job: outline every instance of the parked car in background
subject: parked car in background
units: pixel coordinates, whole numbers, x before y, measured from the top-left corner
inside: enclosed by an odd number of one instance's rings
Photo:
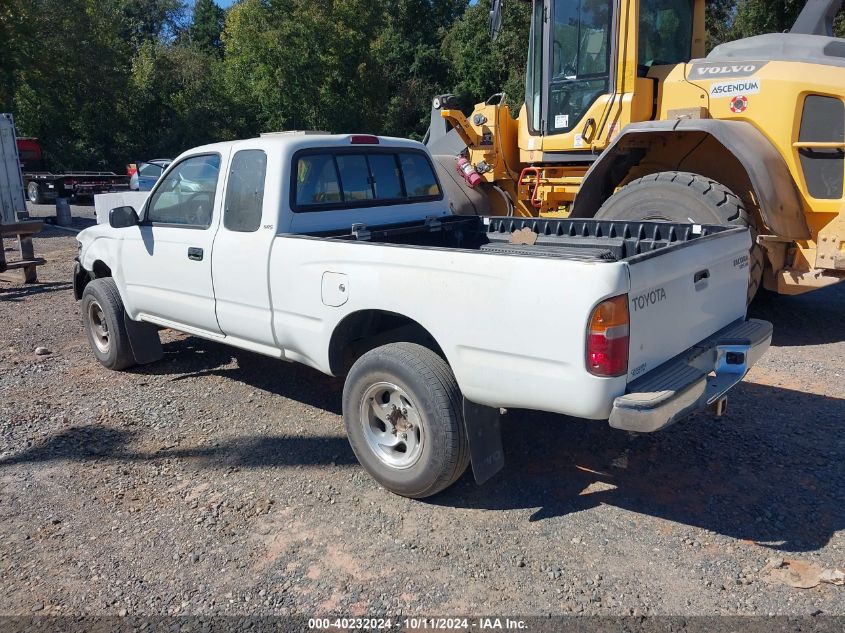
[[[151,191],[153,187],[163,173],[171,163],[173,159],[151,159],[153,160],[137,163],[137,169],[131,174],[130,183],[130,190],[137,191]]]

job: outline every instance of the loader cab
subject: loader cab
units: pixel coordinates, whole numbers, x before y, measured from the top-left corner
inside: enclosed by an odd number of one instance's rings
[[[520,142],[522,150],[542,148],[544,158],[554,159],[556,153],[562,153],[565,160],[577,159],[578,154],[592,154],[592,149],[606,146],[612,134],[631,122],[654,118],[658,81],[651,69],[683,63],[704,54],[704,0],[534,0],[532,4],[531,27],[526,78],[525,106],[520,114],[521,124],[528,133]],[[490,25],[495,24],[495,5]]]

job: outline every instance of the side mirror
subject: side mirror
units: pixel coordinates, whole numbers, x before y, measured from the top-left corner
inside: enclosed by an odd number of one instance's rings
[[[113,228],[125,228],[138,225],[140,221],[136,210],[130,206],[122,206],[110,210],[109,215],[109,225]]]
[[[497,39],[502,27],[503,17],[502,13],[504,0],[493,0],[490,15],[490,35],[492,42]]]

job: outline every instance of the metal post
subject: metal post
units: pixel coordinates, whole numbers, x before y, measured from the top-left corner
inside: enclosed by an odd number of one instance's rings
[[[72,225],[72,218],[70,206],[67,198],[60,198],[62,197],[56,199],[56,221],[59,226],[68,227]]]

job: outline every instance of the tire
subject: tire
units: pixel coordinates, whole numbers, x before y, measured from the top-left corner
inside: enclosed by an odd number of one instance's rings
[[[367,352],[354,363],[346,379],[343,394],[343,417],[350,444],[359,462],[376,481],[395,494],[413,498],[423,498],[436,494],[453,484],[465,471],[469,462],[469,448],[462,417],[462,397],[453,373],[445,361],[429,349],[417,344],[403,342],[385,345]]]
[[[99,362],[108,369],[117,370],[125,369],[136,364],[131,349],[125,325],[125,310],[114,280],[110,278],[94,279],[86,285],[81,300],[83,322],[92,351]]]
[[[42,193],[40,185],[35,181],[30,181],[27,185],[27,197],[29,201],[33,204],[44,204],[44,197]]]
[[[684,172],[660,172],[631,181],[607,199],[596,214],[596,219],[609,220],[642,221],[651,220],[681,223],[690,222],[695,223],[740,226],[750,228],[754,244],[750,250],[748,304],[753,299],[760,287],[764,263],[763,249],[756,243],[757,229],[753,214],[748,212],[740,199],[727,187],[700,175]]]

